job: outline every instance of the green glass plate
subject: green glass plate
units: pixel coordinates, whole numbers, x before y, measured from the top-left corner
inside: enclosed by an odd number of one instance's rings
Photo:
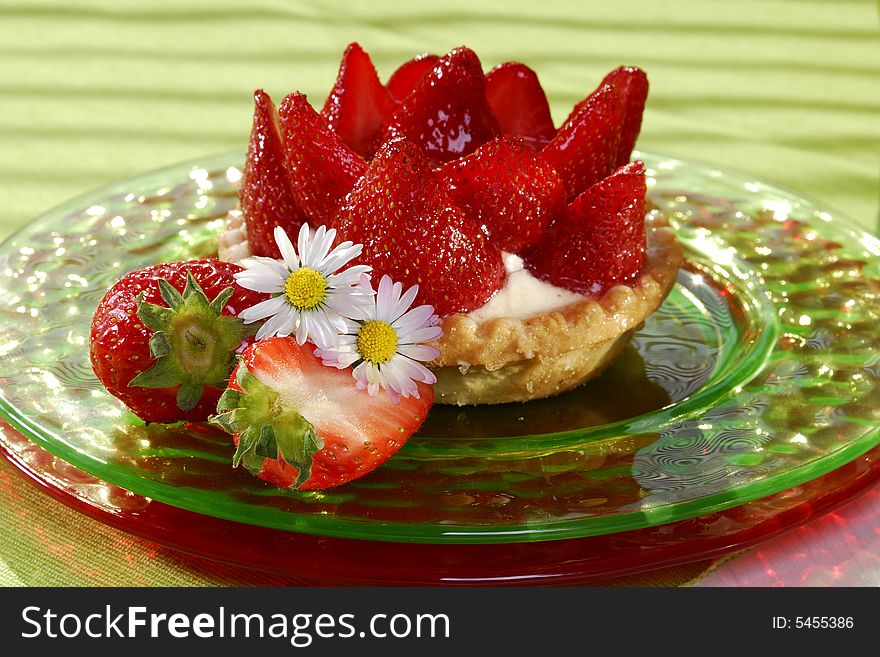
[[[246,523],[331,536],[405,542],[491,543],[573,538],[651,526],[700,515],[776,493],[824,474],[861,454],[880,442],[880,331],[878,289],[880,242],[821,204],[742,175],[645,153],[651,197],[658,210],[667,213],[686,249],[687,263],[665,305],[644,324],[620,359],[599,378],[557,399],[479,408],[434,407],[419,434],[383,467],[352,483],[326,492],[294,492],[276,488],[230,466],[233,448],[227,435],[204,425],[146,426],[104,391],[91,372],[87,351],[90,317],[106,289],[125,272],[156,263],[212,254],[225,214],[235,206],[241,155],[232,154],[147,174],[77,199],[30,223],[0,247],[0,412],[13,426],[42,447],[90,474],[149,498],[193,511]]]

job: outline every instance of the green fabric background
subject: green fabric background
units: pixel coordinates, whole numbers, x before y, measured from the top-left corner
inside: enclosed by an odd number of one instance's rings
[[[831,203],[865,227],[877,229],[880,192],[880,45],[877,5],[869,0],[730,0],[478,2],[474,0],[285,2],[212,0],[204,2],[20,2],[0,1],[0,200],[0,238],[62,201],[114,180],[173,163],[245,146],[250,126],[252,90],[262,86],[277,99],[298,88],[320,103],[333,82],[340,54],[349,41],[358,40],[372,55],[383,78],[400,62],[423,50],[442,52],[464,43],[476,49],[487,68],[507,59],[521,59],[536,68],[551,100],[557,122],[612,68],[622,63],[646,68],[652,87],[639,146],[647,150],[743,170]],[[155,562],[135,579],[131,565],[149,561],[149,545],[62,522],[46,525],[49,542],[20,541],[24,517],[38,524],[53,503],[40,496],[5,496],[0,511],[0,583],[194,583],[225,582],[171,559]],[[53,556],[51,545],[65,545],[96,560],[72,572]]]

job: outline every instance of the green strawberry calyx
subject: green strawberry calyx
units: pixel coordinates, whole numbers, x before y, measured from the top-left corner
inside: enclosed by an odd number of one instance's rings
[[[297,478],[290,488],[297,489],[311,477],[312,457],[325,446],[314,428],[297,410],[286,404],[280,395],[253,375],[244,364],[240,362],[235,381],[237,388],[227,388],[218,402],[217,414],[209,418],[209,422],[238,437],[237,449],[233,457],[233,467],[243,464],[251,474],[260,474],[265,459],[275,459],[296,469]]]
[[[150,369],[140,373],[129,382],[129,386],[157,389],[178,386],[177,405],[183,412],[193,409],[201,401],[205,386],[224,389],[235,363],[235,353],[243,341],[255,333],[256,325],[245,325],[242,320],[221,313],[233,293],[233,287],[224,288],[210,301],[191,273],[187,271],[187,281],[182,294],[166,280],[158,279],[160,293],[167,307],[145,302],[143,292],[138,296],[137,314],[144,326],[153,331],[149,344],[151,354],[156,360]]]

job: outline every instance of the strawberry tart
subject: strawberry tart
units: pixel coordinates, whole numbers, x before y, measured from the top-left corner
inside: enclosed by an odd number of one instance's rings
[[[663,216],[646,210],[645,168],[640,161],[630,162],[649,87],[643,70],[623,66],[609,73],[557,129],[536,73],[523,64],[508,61],[485,74],[476,53],[462,46],[443,56],[421,55],[399,67],[383,85],[366,51],[352,43],[344,54],[336,82],[320,113],[299,92],[288,95],[277,109],[265,91],[256,91],[254,120],[240,194],[240,210],[231,215],[219,246],[219,258],[239,263],[250,256],[281,257],[272,232],[279,226],[292,235],[304,225],[334,227],[339,239],[364,245],[356,261],[407,285],[418,285],[420,301],[434,306],[444,333],[434,344],[440,354],[428,364],[436,376],[435,401],[450,404],[491,404],[534,399],[562,393],[601,373],[617,356],[638,326],[662,303],[675,281],[683,254]]]
[[[290,93],[277,108],[267,94],[257,90],[253,128],[239,195],[240,209],[231,214],[215,259],[159,264],[126,274],[107,291],[93,317],[89,344],[93,373],[142,422],[209,422],[231,435],[231,463],[281,487],[308,490],[340,486],[381,466],[417,431],[434,404],[492,404],[548,397],[577,386],[610,364],[643,320],[660,306],[674,283],[683,252],[660,214],[646,211],[646,171],[641,161],[629,162],[647,94],[647,79],[639,68],[618,68],[556,130],[536,74],[521,63],[505,63],[486,74],[473,51],[460,47],[442,57],[423,55],[405,63],[382,85],[368,55],[354,43],[345,52],[336,84],[320,113],[300,93]]]

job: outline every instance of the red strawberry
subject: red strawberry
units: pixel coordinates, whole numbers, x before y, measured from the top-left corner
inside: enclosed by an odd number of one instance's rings
[[[350,371],[324,366],[309,345],[299,346],[294,339],[275,337],[255,343],[246,349],[218,406],[218,414],[210,421],[233,434],[237,447],[233,460],[234,465],[244,464],[250,472],[278,486],[308,490],[321,489],[339,485],[360,477],[381,465],[400,448],[422,423],[433,402],[433,388],[418,382],[419,398],[408,397],[395,404],[384,393],[374,397],[358,389]]]
[[[537,242],[547,225],[562,209],[565,193],[560,177],[550,165],[539,157],[525,141],[517,137],[505,136],[489,142],[467,157],[446,164],[439,175],[446,181],[452,200],[485,227],[493,243],[502,250],[519,253]]]
[[[440,58],[436,55],[424,53],[404,63],[391,75],[386,85],[388,91],[395,101],[399,102],[405,99],[415,88],[421,79],[431,71]]]
[[[360,180],[341,206],[334,223],[341,238],[365,245],[357,263],[373,265],[375,277],[385,273],[407,286],[419,283],[421,302],[433,305],[439,316],[470,311],[484,304],[503,284],[505,273],[499,250],[490,243],[478,224],[463,213],[452,201],[432,169],[432,164],[417,147],[403,139],[398,139],[384,145],[376,155],[364,177]]]
[[[542,157],[558,171],[564,182],[569,200],[574,198],[594,184],[607,176],[614,170],[619,147],[624,116],[624,105],[618,89],[608,84],[603,84],[579,105],[559,130],[557,134],[542,151]]]
[[[440,59],[429,73],[423,77],[414,90],[398,107],[389,121],[382,138],[383,142],[396,137],[404,137],[424,150],[428,156],[441,161],[447,161],[468,154],[501,132],[486,100],[484,77],[479,59],[471,49],[463,47],[452,51]]]
[[[541,242],[525,256],[526,266],[537,276],[555,285],[580,293],[598,295],[614,285],[632,281],[643,267],[645,259],[645,198],[646,194],[645,167],[640,160],[619,169],[611,176],[589,188],[569,205],[564,216],[554,223]]]
[[[528,139],[539,150],[554,137],[556,133],[546,96],[535,72],[524,64],[517,62],[507,62],[497,66],[486,75],[486,93],[489,105],[497,119],[503,133],[521,136]]]
[[[615,166],[621,166],[629,162],[634,147],[640,131],[643,113],[648,93],[648,80],[644,71],[637,67],[626,66],[617,68],[606,76],[603,81],[617,88],[624,102],[624,118],[621,130],[621,136]]]
[[[243,269],[237,265],[213,259],[157,265],[128,274],[110,288],[100,303],[92,321],[90,337],[90,355],[94,372],[109,392],[123,401],[136,415],[149,422],[197,421],[206,419],[214,410],[235,363],[235,354],[254,334],[257,325],[246,326],[236,317],[241,311],[266,299],[267,295],[243,289],[235,284],[233,274]]]
[[[336,82],[327,99],[321,112],[331,129],[357,154],[366,157],[370,154],[370,146],[376,138],[377,134],[393,111],[394,103],[391,96],[380,81],[369,55],[356,43],[351,43],[343,55]]]
[[[366,170],[366,162],[349,148],[312,107],[304,95],[294,93],[287,96],[280,106],[279,113],[286,156],[286,164],[291,183],[291,190],[297,204],[304,212],[310,222],[317,226],[326,224],[334,214],[340,202]]]
[[[276,109],[268,94],[258,89],[254,94],[255,104],[254,119],[239,196],[240,205],[245,218],[248,243],[253,254],[277,258],[281,257],[273,236],[274,227],[280,226],[290,235],[295,235],[306,218],[294,200],[284,162],[284,156],[279,129]]]

